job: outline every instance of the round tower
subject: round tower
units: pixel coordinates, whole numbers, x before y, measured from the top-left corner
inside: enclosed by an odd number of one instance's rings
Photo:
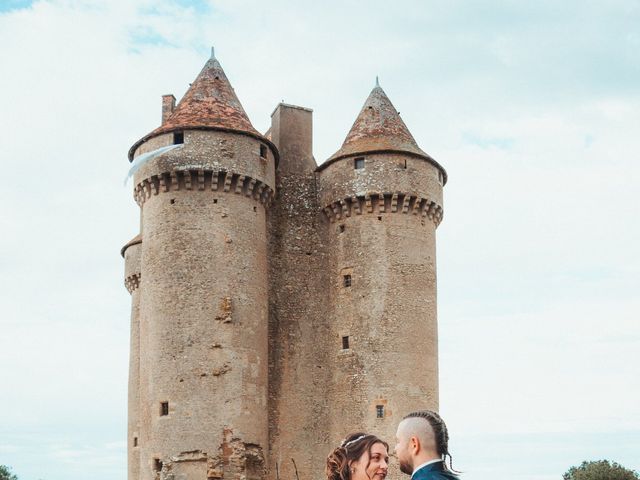
[[[435,231],[442,218],[442,192],[447,173],[435,160],[421,150],[382,88],[375,85],[339,151],[317,168],[320,202],[327,219],[327,246],[331,279],[328,293],[331,312],[330,362],[334,373],[330,388],[330,439],[335,445],[348,431],[361,430],[375,433],[392,442],[399,419],[409,411],[423,408],[438,409],[438,376],[436,298],[436,254]]]
[[[139,321],[139,439],[139,478],[131,467],[130,479],[181,478],[263,478],[268,447],[267,390],[268,353],[267,348],[268,302],[266,210],[273,197],[278,153],[274,145],[254,129],[217,59],[212,55],[176,108],[172,95],[163,97],[163,124],[134,144],[128,155],[134,163],[134,196],[141,209]]]
[[[121,253],[125,261],[125,286],[131,295],[130,353],[128,393],[128,426],[127,430],[128,472],[128,479],[139,479],[140,451],[138,447],[140,432],[140,393],[139,389],[140,381],[140,293],[139,287],[141,276],[141,235],[137,235],[122,248]]]

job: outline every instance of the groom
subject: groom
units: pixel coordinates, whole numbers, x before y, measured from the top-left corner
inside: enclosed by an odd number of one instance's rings
[[[410,413],[404,417],[397,428],[395,450],[402,472],[411,475],[411,480],[457,480],[458,478],[452,471],[451,456],[448,450],[448,433],[445,423],[436,412],[425,410]],[[444,463],[447,456],[449,457],[449,467]]]

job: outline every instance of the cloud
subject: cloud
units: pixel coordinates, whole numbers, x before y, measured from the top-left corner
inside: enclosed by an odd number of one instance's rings
[[[440,339],[447,346],[442,357],[444,404],[458,406],[450,414],[464,425],[465,431],[507,434],[549,432],[640,431],[640,416],[636,412],[637,386],[630,380],[640,374],[640,368],[631,360],[640,340],[640,331],[635,313],[640,306],[637,301],[616,302],[602,299],[585,299],[581,302],[551,302],[549,307],[540,306],[534,311],[525,308],[523,313],[478,315],[472,311],[473,304],[451,318]],[[453,354],[464,349],[473,360],[461,369]],[[455,379],[446,377],[451,364],[457,372]],[[476,310],[488,311],[487,304],[476,303]]]
[[[109,469],[113,470],[113,465],[120,463],[122,456],[126,454],[126,444],[118,443],[115,448],[116,442],[112,442],[107,444],[99,446],[66,444],[52,445],[46,455],[54,461],[58,461],[80,471],[87,471],[91,469]]]
[[[4,62],[0,86],[5,95],[0,126],[6,137],[1,151],[6,180],[0,194],[0,286],[4,345],[0,352],[0,382],[8,386],[0,413],[0,450],[23,479],[85,478],[88,467],[96,480],[125,476],[126,398],[129,296],[122,284],[123,266],[118,249],[138,232],[138,208],[121,182],[130,167],[125,154],[132,143],[160,124],[160,95],[171,92],[180,98],[207,58],[212,44],[254,125],[265,132],[274,106],[281,100],[314,108],[314,149],[319,162],[338,149],[377,76],[422,148],[447,167],[450,180],[445,189],[445,218],[438,230],[438,257],[442,408],[463,443],[486,431],[494,441],[540,445],[526,436],[553,434],[559,443],[571,436],[638,431],[638,347],[636,284],[640,268],[637,187],[640,182],[636,125],[640,124],[639,8],[636,2],[451,3],[442,1],[352,2],[158,1],[13,0],[0,6],[0,50]],[[47,454],[46,471],[31,460],[34,444]],[[526,471],[527,465],[511,450],[511,473]],[[467,476],[472,480],[490,477],[490,469]],[[573,458],[593,451],[581,443]]]

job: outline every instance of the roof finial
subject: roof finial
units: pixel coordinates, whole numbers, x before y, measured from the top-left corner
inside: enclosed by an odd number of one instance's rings
[[[214,46],[212,46],[211,49],[211,59],[215,59],[215,53]]]
[[[379,83],[379,79],[377,75],[376,77],[376,87],[380,87]]]

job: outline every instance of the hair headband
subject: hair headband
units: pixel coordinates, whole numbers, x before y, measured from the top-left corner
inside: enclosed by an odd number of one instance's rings
[[[343,442],[342,447],[346,449],[348,446],[359,441],[368,436],[370,436],[365,434],[358,437],[345,443]]]

